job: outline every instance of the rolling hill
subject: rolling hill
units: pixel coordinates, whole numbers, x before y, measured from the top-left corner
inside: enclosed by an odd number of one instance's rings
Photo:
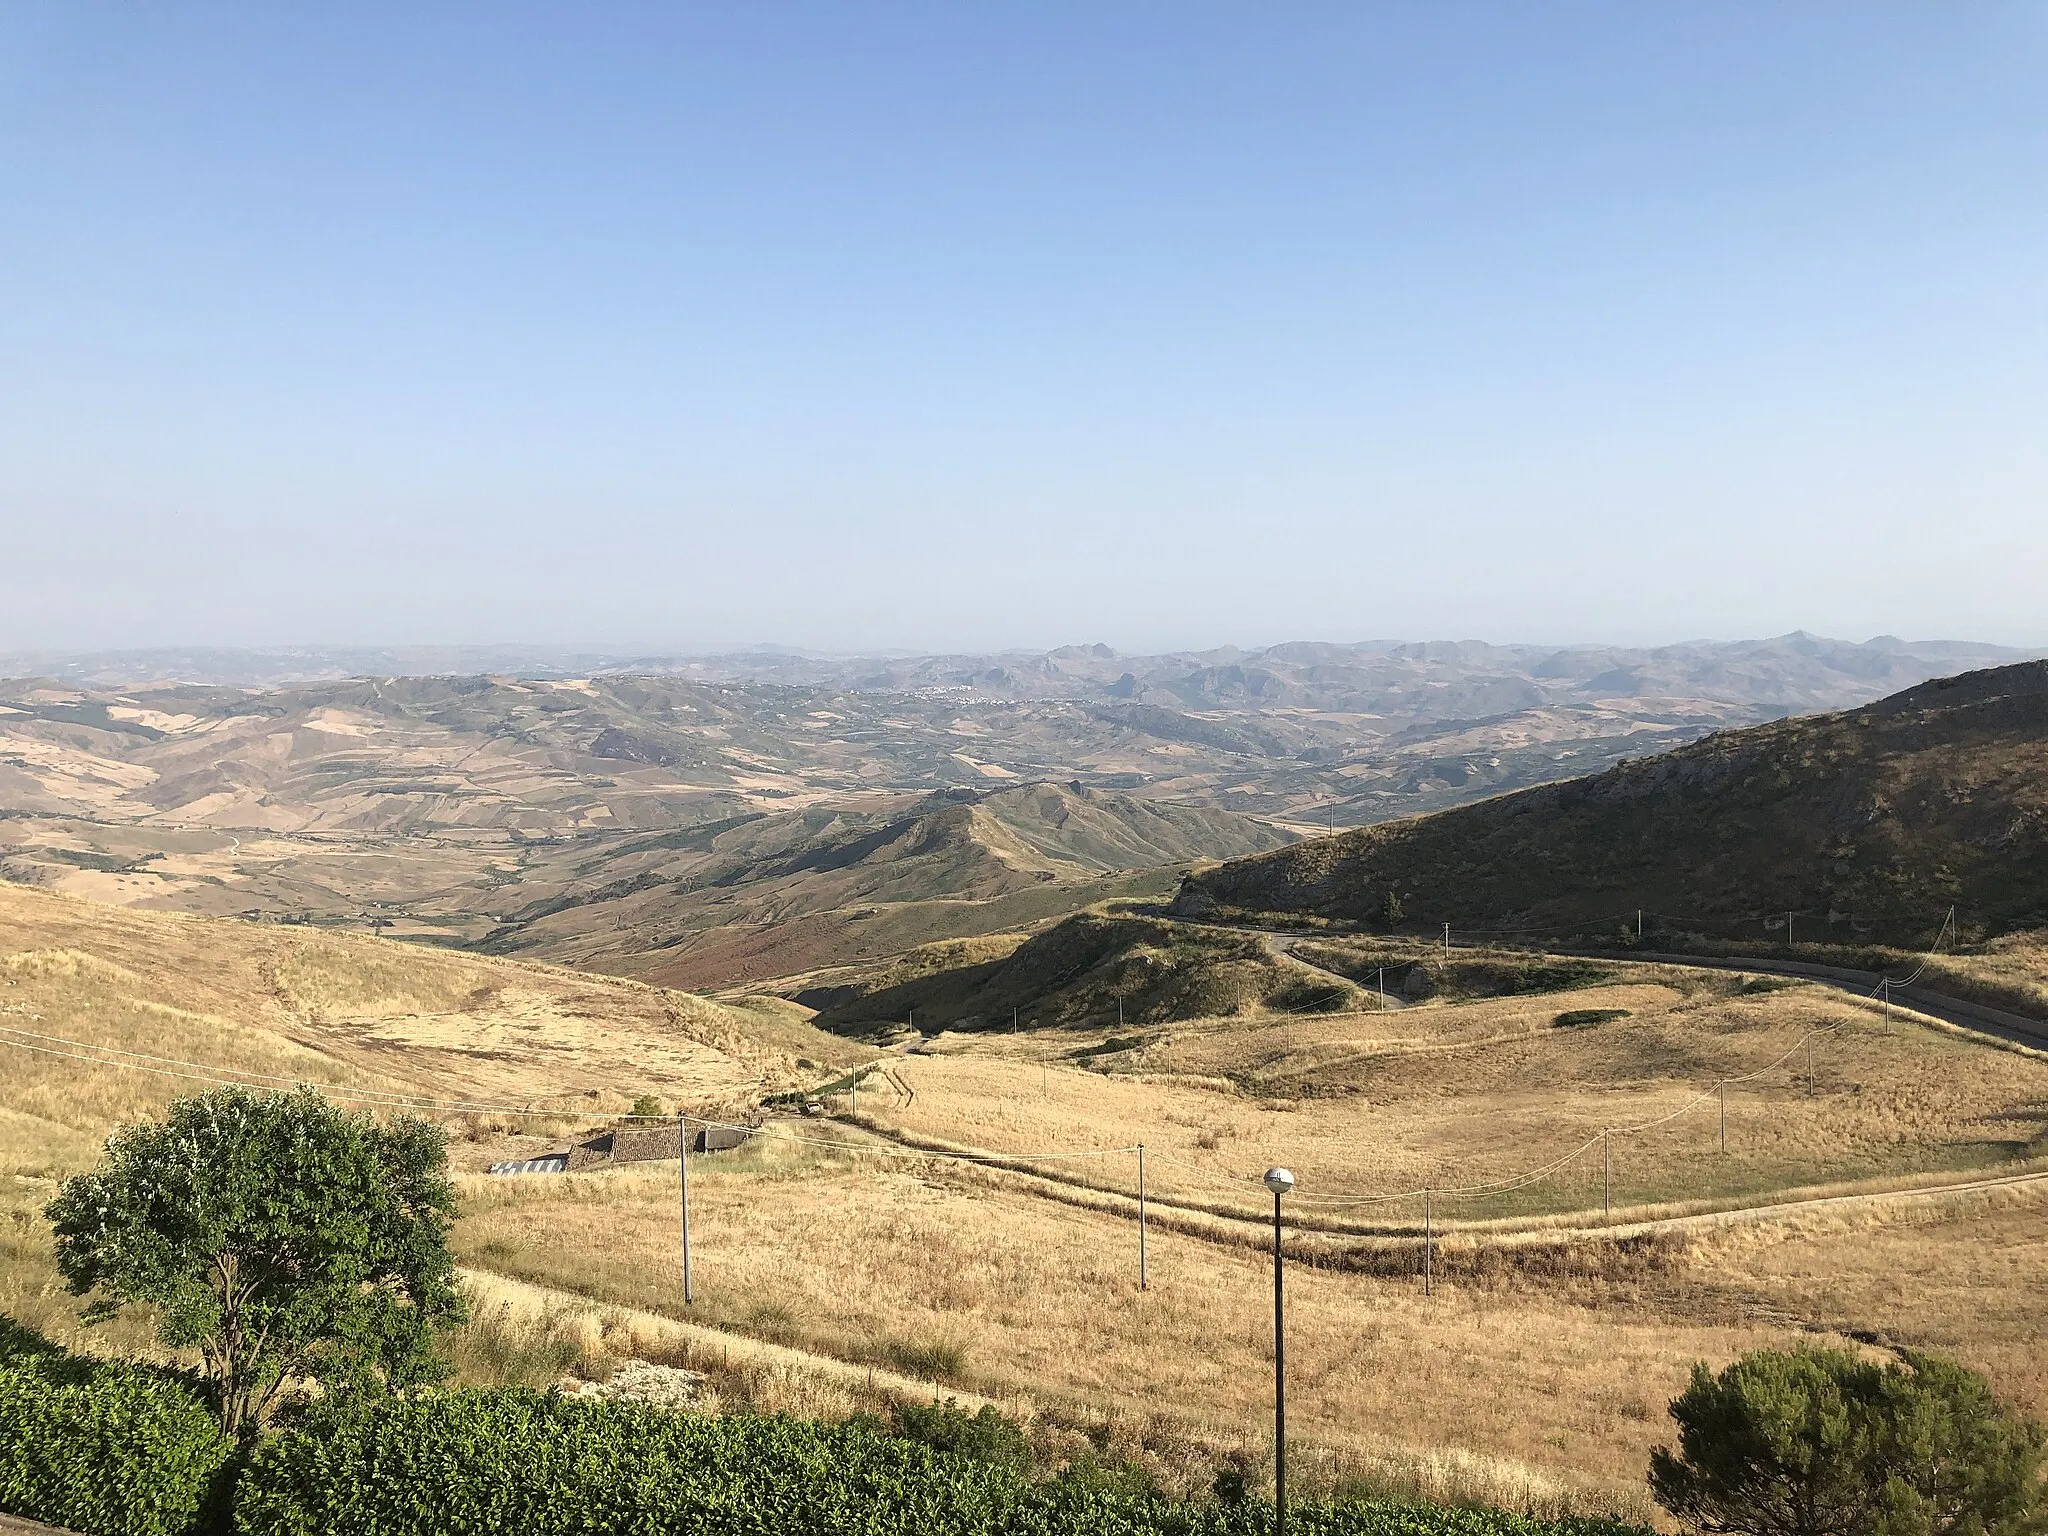
[[[1168,805],[1074,785],[1030,784],[978,794],[968,789],[887,800],[868,809],[823,806],[696,832],[657,834],[620,843],[568,871],[561,882],[528,881],[528,902],[487,938],[485,945],[691,987],[731,984],[888,956],[938,938],[988,933],[1031,924],[1119,895],[1166,895],[1190,862],[1281,846],[1290,835],[1234,813]]]
[[[936,938],[1036,923],[1116,895],[1162,894],[1165,865],[1256,853],[1231,812],[1299,833],[1371,824],[1557,780],[1790,712],[1849,707],[1941,672],[2012,656],[1989,646],[1882,639],[1856,644],[1797,634],[1769,640],[1637,650],[1446,643],[1295,644],[1143,656],[1091,645],[1003,655],[826,657],[766,650],[695,659],[508,649],[148,653],[0,659],[0,670],[32,664],[54,674],[0,685],[0,878],[139,907],[359,928],[458,947],[483,942],[703,985],[903,951]],[[1104,830],[1093,851],[1033,834],[1029,815],[990,812],[1003,827],[947,833],[959,850],[872,850],[858,875],[793,866],[804,857],[838,858],[933,794],[1021,790],[1044,782],[1216,817],[1204,834],[1158,846],[1158,830]],[[736,923],[714,942],[706,913],[719,904]],[[991,862],[967,843],[1008,849]]]
[[[2048,663],[2032,662],[1930,681],[1860,709],[1726,732],[1669,753],[1448,811],[1297,845],[1190,875],[1174,903],[1178,914],[1287,914],[1430,929],[1525,931],[1533,935],[1614,933],[1643,909],[1648,936],[1788,937],[1815,941],[1926,944],[1954,905],[1965,936],[1983,937],[2048,923]],[[1401,918],[1388,924],[1390,892]]]
[[[454,1117],[458,1134],[518,1129],[523,1120],[491,1113],[488,1105],[560,1111],[563,1125],[625,1109],[642,1092],[707,1114],[743,1110],[766,1091],[815,1081],[819,1065],[845,1060],[845,1044],[809,1026],[806,1011],[766,997],[734,1007],[637,983],[517,961],[450,954],[372,937],[125,909],[0,883],[0,1172],[18,1197],[90,1162],[106,1132],[224,1077],[264,1086],[309,1082],[345,1098],[455,1100],[478,1111]]]

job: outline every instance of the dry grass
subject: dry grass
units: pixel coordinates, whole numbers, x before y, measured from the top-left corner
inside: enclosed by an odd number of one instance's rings
[[[730,1006],[629,982],[513,962],[451,955],[381,940],[113,908],[0,883],[0,1024],[94,1045],[333,1086],[501,1105],[534,1105],[580,1115],[620,1108],[644,1091],[707,1111],[744,1106],[763,1087],[793,1087],[816,1076],[797,1053],[827,1061],[851,1059],[846,1045],[807,1026],[802,1011],[772,998]],[[36,1124],[17,1128],[11,1155],[74,1164],[80,1136],[95,1144],[111,1125],[154,1110],[195,1083],[10,1050],[0,1105],[0,1127],[25,1115]]]
[[[1781,1221],[1728,1227],[1695,1240],[1689,1269],[1703,1287],[1694,1308],[1702,1313],[1718,1308],[1798,1318],[1814,1326],[1858,1333],[1877,1341],[1950,1353],[1988,1372],[2004,1393],[2033,1414],[2048,1415],[2048,1352],[2042,1348],[2042,1319],[2048,1316],[2048,1191],[2038,1185],[1864,1209],[1827,1209]]]
[[[748,1104],[761,1083],[794,1085],[816,1074],[797,1065],[796,1051],[845,1054],[845,1046],[803,1024],[801,1012],[772,999],[737,1008],[643,986],[514,963],[452,956],[384,941],[108,907],[0,883],[0,1027],[127,1052],[146,1072],[0,1044],[0,1240],[0,1290],[12,1315],[44,1318],[62,1334],[76,1319],[49,1266],[38,1213],[64,1177],[91,1165],[113,1126],[159,1115],[173,1098],[205,1090],[208,1075],[238,1076],[261,1084],[307,1082],[336,1090],[546,1105],[564,1111],[553,1121],[485,1114],[451,1117],[459,1161],[487,1159],[508,1128],[558,1135],[647,1091],[706,1113]],[[201,1075],[185,1075],[173,1062],[203,1063]]]
[[[1152,1290],[1137,1291],[1135,1234],[1124,1199],[922,1158],[883,1158],[857,1129],[804,1123],[804,1134],[855,1142],[841,1150],[772,1137],[691,1165],[699,1302],[685,1317],[678,1293],[676,1170],[660,1165],[524,1180],[462,1174],[458,1253],[475,1278],[478,1318],[453,1343],[465,1380],[596,1378],[630,1357],[706,1371],[722,1403],[836,1416],[914,1394],[981,1394],[1028,1419],[1043,1444],[1110,1445],[1178,1488],[1200,1488],[1218,1464],[1262,1465],[1270,1403],[1270,1272],[1254,1227],[1161,1211],[1151,1237]],[[1720,980],[1685,989],[1653,983],[1395,1013],[1208,1021],[1145,1032],[1142,1048],[1073,1061],[1102,1034],[948,1037],[894,1064],[917,1092],[907,1105],[864,1090],[862,1114],[906,1135],[987,1147],[1109,1148],[1146,1141],[1153,1192],[1199,1202],[1277,1160],[1296,1167],[1306,1196],[1498,1173],[1556,1152],[1602,1125],[1649,1118],[1830,1022],[1812,1098],[1788,1069],[1731,1097],[1729,1156],[1712,1155],[1711,1113],[1618,1145],[1616,1219],[1660,1203],[1763,1194],[1791,1184],[1997,1166],[2039,1149],[2048,1061],[1911,1026],[1886,1039],[1871,1015],[1816,987],[1747,996]],[[1291,1416],[1302,1483],[1643,1515],[1643,1462],[1692,1363],[1812,1337],[1935,1345],[1979,1366],[2020,1403],[2048,1407],[2037,1322],[2048,1295],[2048,1196],[2038,1190],[1871,1205],[1671,1236],[1598,1242],[1537,1230],[1507,1241],[1485,1219],[1584,1209],[1599,1192],[1581,1173],[1524,1201],[1458,1206],[1436,1297],[1423,1297],[1407,1240],[1324,1238],[1289,1275]],[[567,1104],[617,1105],[643,1089],[717,1096],[765,1062],[848,1059],[782,1004],[737,1010],[625,984],[332,937],[116,911],[0,886],[0,1024],[340,1085],[450,1089],[475,1083]],[[0,1082],[0,1309],[76,1339],[36,1209],[116,1121],[150,1113],[193,1084],[24,1055]],[[1625,1006],[1628,1020],[1575,1031],[1548,1022],[1564,1006]],[[465,1164],[515,1144],[479,1115]],[[102,1342],[136,1347],[148,1320],[129,1318]],[[1127,1159],[1099,1166],[1104,1188],[1129,1188]]]
[[[784,1146],[749,1168],[707,1158],[692,1176],[699,1319],[741,1332],[771,1328],[786,1341],[842,1361],[882,1361],[933,1343],[958,1351],[959,1368],[947,1389],[967,1387],[1019,1409],[1137,1426],[1139,1439],[1170,1440],[1155,1419],[1203,1445],[1261,1455],[1271,1370],[1269,1262],[1260,1253],[1154,1232],[1151,1291],[1138,1291],[1133,1224],[930,1171],[894,1170]],[[1795,1330],[1624,1315],[1524,1293],[1462,1288],[1426,1301],[1411,1281],[1301,1269],[1290,1280],[1290,1416],[1294,1432],[1345,1457],[1359,1473],[1375,1460],[1413,1468],[1429,1454],[1532,1469],[1531,1478],[1628,1508],[1663,1410],[1695,1358],[1724,1361],[1746,1348],[1789,1341]],[[464,1261],[612,1304],[680,1316],[674,1171],[635,1171],[512,1181],[466,1180],[458,1244]]]
[[[1931,957],[1921,983],[1931,989],[2011,1008],[2048,1020],[2048,930],[2032,930],[1988,941],[1973,953]]]
[[[2004,1166],[2048,1152],[2048,1060],[1904,1022],[1888,1037],[1872,1012],[1817,986],[1745,996],[1732,979],[1685,994],[1664,985],[1628,984],[1573,991],[1569,1006],[1626,1008],[1632,1017],[1589,1028],[1556,1028],[1557,996],[1374,1013],[1203,1023],[1148,1033],[1143,1047],[1075,1062],[1070,1052],[1101,1037],[946,1036],[933,1054],[897,1064],[914,1102],[876,1092],[862,1098],[863,1117],[900,1134],[951,1145],[1072,1151],[1147,1144],[1150,1192],[1199,1204],[1254,1205],[1259,1172],[1278,1162],[1302,1179],[1297,1206],[1431,1184],[1440,1189],[1503,1179],[1582,1147],[1605,1127],[1642,1124],[1681,1109],[1720,1080],[1761,1068],[1818,1028],[1811,1093],[1803,1050],[1763,1077],[1728,1090],[1728,1151],[1719,1151],[1718,1104],[1710,1099],[1668,1125],[1613,1141],[1613,1191],[1617,1210],[1763,1198],[1784,1189]],[[1439,1201],[1438,1215],[1457,1221],[1598,1209],[1603,1194],[1597,1145],[1555,1176],[1507,1196]],[[1042,1167],[1122,1190],[1134,1182],[1128,1157]],[[1422,1215],[1419,1203],[1320,1209],[1358,1222],[1410,1224]]]

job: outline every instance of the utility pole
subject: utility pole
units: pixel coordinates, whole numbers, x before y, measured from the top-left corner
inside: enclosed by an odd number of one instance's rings
[[[1138,1167],[1138,1242],[1141,1291],[1148,1290],[1146,1197],[1145,1174],[1145,1146],[1141,1143],[1137,1145]]]
[[[1882,983],[1884,1023],[1884,1032],[1888,1037],[1891,1032],[1891,1004],[1889,995],[1891,983],[1889,978],[1883,978]]]
[[[1124,1020],[1123,1000],[1120,994],[1117,999],[1117,1025],[1120,1030],[1123,1026]]]
[[[851,1072],[851,1100],[850,1117],[857,1120],[858,1112],[858,1083],[861,1069],[857,1066]]]
[[[679,1111],[678,1116],[682,1254],[683,1298],[686,1305],[693,1305],[688,1167],[688,1142],[687,1117]]]
[[[1793,925],[1794,913],[1787,911],[1787,940],[1788,952],[1793,946]]]
[[[1611,1216],[1611,1132],[1603,1128],[1602,1139],[1603,1163],[1603,1216]]]
[[[1815,1094],[1815,1085],[1812,1041],[1809,1037],[1806,1045],[1808,1092],[1809,1098]]]
[[[1719,1086],[1719,1133],[1720,1151],[1725,1154],[1726,1150],[1726,1089],[1727,1085],[1724,1080]]]
[[[1447,965],[1450,957],[1451,937],[1451,924],[1447,921],[1443,926],[1443,937],[1444,959]]]
[[[1378,967],[1378,981],[1379,1011],[1383,1012],[1387,1010],[1387,996],[1384,983],[1384,965]]]
[[[1638,919],[1636,936],[1640,945],[1644,933],[1643,913],[1642,909],[1638,909],[1637,917]]]
[[[1424,1251],[1425,1297],[1433,1295],[1433,1217],[1432,1192],[1426,1184],[1425,1189],[1425,1244]]]

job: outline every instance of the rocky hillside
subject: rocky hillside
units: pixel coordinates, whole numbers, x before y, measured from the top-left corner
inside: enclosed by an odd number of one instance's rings
[[[1785,939],[1788,913],[1794,939],[1926,943],[1954,904],[1966,935],[1987,935],[2048,923],[2048,663],[2031,662],[1933,680],[1859,709],[1722,733],[1672,752],[1460,808],[1297,845],[1190,876],[1175,902],[1178,913],[1303,914],[1397,928],[1526,931],[1531,937],[1616,932],[1642,908],[1648,934]]]

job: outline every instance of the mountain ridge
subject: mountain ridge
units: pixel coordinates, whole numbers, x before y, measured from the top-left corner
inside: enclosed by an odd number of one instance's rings
[[[1965,933],[1998,934],[2048,922],[2048,663],[2035,661],[1929,681],[1853,710],[1730,731],[1604,772],[1246,858],[1190,875],[1173,906],[1184,917],[1226,910],[1385,923],[1391,910],[1408,922],[1557,933],[1616,927],[1636,908],[1667,930],[1765,934],[1806,918],[1813,938],[1926,942],[1954,905]]]

